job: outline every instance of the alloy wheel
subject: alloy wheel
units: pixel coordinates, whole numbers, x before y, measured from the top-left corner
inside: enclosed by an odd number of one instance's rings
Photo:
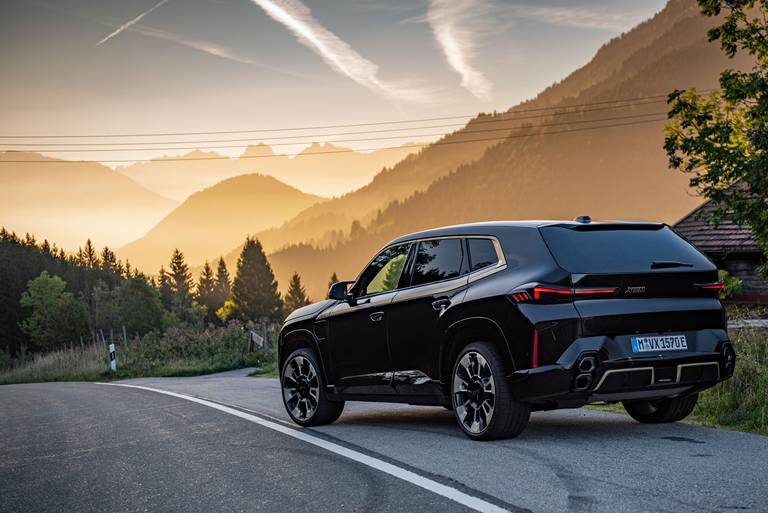
[[[285,368],[282,385],[285,403],[292,416],[301,421],[305,421],[311,418],[317,409],[320,396],[320,386],[317,372],[313,364],[308,358],[298,355],[289,361]]]
[[[494,378],[491,368],[483,355],[475,351],[468,351],[459,361],[454,372],[453,389],[453,399],[455,411],[460,422],[467,431],[474,434],[479,434],[486,430],[494,414],[496,393]]]

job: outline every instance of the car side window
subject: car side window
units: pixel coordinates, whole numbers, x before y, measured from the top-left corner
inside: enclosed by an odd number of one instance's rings
[[[367,295],[380,293],[390,291],[397,288],[407,257],[410,244],[406,243],[387,248],[377,255],[361,275],[355,288],[359,295]]]
[[[483,268],[497,264],[499,259],[493,241],[489,239],[471,238],[468,241],[471,266],[471,271],[475,271]]]
[[[457,238],[420,241],[414,261],[411,285],[415,286],[457,277],[462,274],[462,266],[464,258],[463,240]]]

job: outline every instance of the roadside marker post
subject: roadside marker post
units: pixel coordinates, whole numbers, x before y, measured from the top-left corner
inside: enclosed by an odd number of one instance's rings
[[[109,349],[110,367],[112,371],[116,371],[116,360],[115,347],[114,343],[110,343],[109,345]]]

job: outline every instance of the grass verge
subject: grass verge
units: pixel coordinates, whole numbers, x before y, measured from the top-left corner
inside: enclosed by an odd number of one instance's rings
[[[274,360],[271,354],[259,349],[252,351],[248,350],[247,336],[239,325],[231,324],[226,327],[217,327],[203,331],[180,327],[170,329],[163,333],[151,333],[140,339],[117,347],[116,358],[118,371],[110,371],[107,349],[101,344],[64,349],[26,358],[16,363],[11,367],[0,371],[0,384],[25,383],[51,381],[90,381],[123,379],[150,376],[192,376],[254,366],[261,367],[267,362]]]

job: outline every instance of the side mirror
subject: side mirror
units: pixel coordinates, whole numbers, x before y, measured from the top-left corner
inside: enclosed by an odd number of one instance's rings
[[[348,281],[344,281],[338,282],[332,284],[329,290],[328,295],[329,299],[341,300],[345,301],[349,299],[349,295],[347,291],[349,285],[354,282]]]

